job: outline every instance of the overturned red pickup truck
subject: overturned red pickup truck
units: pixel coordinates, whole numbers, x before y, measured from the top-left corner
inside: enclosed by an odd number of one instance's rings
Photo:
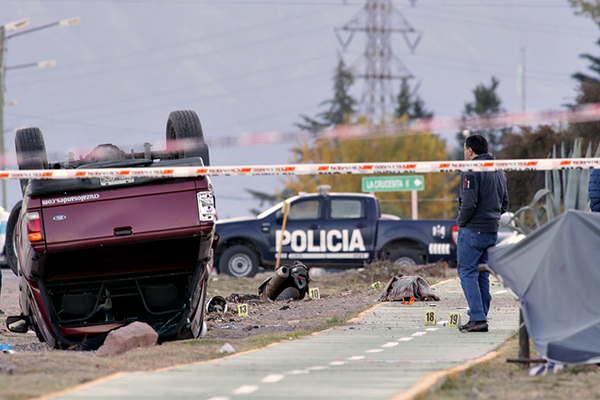
[[[215,209],[212,186],[208,177],[201,176],[194,178],[156,178],[36,180],[22,182],[23,201],[14,207],[7,225],[7,256],[10,266],[20,279],[20,299],[21,315],[7,318],[8,329],[14,332],[25,332],[31,328],[41,340],[53,347],[92,349],[100,345],[109,331],[134,321],[146,322],[156,330],[161,340],[199,337],[203,328],[204,306],[208,273],[212,261]],[[166,151],[155,152],[147,145],[143,153],[126,153],[113,145],[100,145],[82,159],[53,164],[48,162],[42,134],[38,128],[20,129],[15,137],[19,169],[200,166],[209,164],[209,155],[198,117],[193,111],[174,111],[169,116],[166,133]]]

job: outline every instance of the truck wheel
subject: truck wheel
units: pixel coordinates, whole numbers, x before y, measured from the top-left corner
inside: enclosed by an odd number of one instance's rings
[[[178,155],[178,157],[201,157],[205,166],[210,165],[209,149],[204,140],[201,124],[198,116],[195,111],[187,110],[181,111],[174,111],[170,113],[167,123],[166,131],[167,151]]]
[[[7,221],[5,240],[5,257],[8,265],[15,275],[19,276],[17,254],[16,256],[15,238],[14,234],[20,213],[22,205],[22,201],[19,201],[14,205],[12,210]]]
[[[246,246],[242,245],[234,245],[234,246],[227,248],[221,255],[219,262],[219,271],[224,272],[232,276],[239,277],[254,277],[258,271],[259,260],[255,252]]]
[[[420,265],[424,263],[424,258],[421,252],[417,250],[410,249],[404,248],[400,248],[396,249],[391,249],[388,253],[386,259],[392,262],[396,265],[405,267],[406,266],[413,266]]]
[[[48,167],[48,163],[47,154],[41,129],[34,127],[32,128],[26,128],[17,130],[15,140],[15,145],[17,156],[17,163],[20,170],[45,169]],[[29,181],[23,178],[20,182],[23,194],[28,182]]]

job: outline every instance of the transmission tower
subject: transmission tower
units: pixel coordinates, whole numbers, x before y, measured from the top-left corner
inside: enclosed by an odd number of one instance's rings
[[[384,122],[395,104],[396,92],[394,82],[413,78],[412,73],[394,53],[392,43],[392,34],[400,34],[411,52],[414,51],[420,41],[422,34],[413,27],[394,5],[392,0],[367,0],[364,6],[351,20],[341,27],[335,30],[338,40],[345,51],[352,41],[356,33],[364,33],[366,37],[366,44],[363,56],[359,61],[361,65],[352,68],[359,71],[355,76],[365,81],[364,91],[361,100],[363,111],[374,123]]]

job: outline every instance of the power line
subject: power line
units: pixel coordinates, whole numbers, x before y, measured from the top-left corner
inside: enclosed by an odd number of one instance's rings
[[[155,62],[150,64],[147,60],[139,60],[146,66],[150,65],[155,68],[158,65],[172,65],[177,61],[190,58],[196,58],[209,55],[212,56],[219,54],[224,54],[233,51],[238,51],[241,49],[248,49],[250,45],[254,46],[263,44],[276,42],[298,36],[303,36],[307,34],[331,29],[330,25],[326,25],[303,30],[283,37],[279,34],[275,34],[263,39],[257,41],[240,43],[236,45],[214,51],[200,51],[189,52],[178,55],[174,55],[163,52],[159,54],[166,60],[158,64]],[[102,68],[101,70],[69,75],[67,79],[68,82],[73,82],[74,80],[85,79],[95,76],[100,76],[112,73],[116,70],[120,73],[128,70],[141,68],[136,64],[127,67],[117,66],[111,69]],[[49,81],[34,81],[28,80],[25,84],[13,83],[18,88],[22,88],[34,86],[45,83],[49,83]]]
[[[364,4],[360,1],[346,0],[324,0],[318,1],[296,0],[170,0],[167,2],[164,0],[44,0],[45,3],[77,3],[88,4],[95,3],[118,4],[147,5],[149,4],[162,6],[183,5],[208,5],[219,6],[223,5],[246,6],[302,6],[343,7]],[[490,7],[511,8],[560,8],[558,9],[571,8],[566,4],[554,4],[530,2],[497,2],[493,3],[489,2],[484,3],[472,2],[445,2],[436,5],[436,7],[461,7],[486,8]],[[39,2],[39,0],[6,0],[13,2]],[[403,3],[399,1],[396,3]]]
[[[273,26],[288,23],[295,20],[304,19],[310,16],[314,15],[314,12],[300,14],[294,15],[289,18],[278,18],[260,22],[261,23],[243,27],[236,29],[229,29],[214,33],[191,37],[177,41],[165,41],[161,43],[153,43],[153,45],[139,50],[135,50],[122,55],[114,56],[100,56],[84,62],[67,64],[61,64],[60,70],[64,71],[75,68],[79,69],[86,66],[102,66],[109,65],[114,67],[116,62],[128,59],[137,56],[158,53],[162,55],[167,54],[164,49],[172,50],[176,48],[187,46],[197,43],[204,43],[208,40],[230,36],[244,32],[250,31],[263,28],[268,25]]]

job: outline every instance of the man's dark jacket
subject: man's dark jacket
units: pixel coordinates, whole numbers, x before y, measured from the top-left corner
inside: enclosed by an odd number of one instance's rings
[[[506,212],[508,205],[508,194],[506,176],[503,171],[494,171],[490,172],[466,172],[462,173],[461,178],[459,204],[458,225],[462,228],[466,228],[480,232],[497,232],[499,227],[499,220],[502,213]],[[477,156],[474,160],[490,160],[494,157],[489,154],[483,154]]]
[[[600,212],[600,169],[593,169],[591,173],[589,185],[589,191],[590,207],[592,211],[596,212]]]

